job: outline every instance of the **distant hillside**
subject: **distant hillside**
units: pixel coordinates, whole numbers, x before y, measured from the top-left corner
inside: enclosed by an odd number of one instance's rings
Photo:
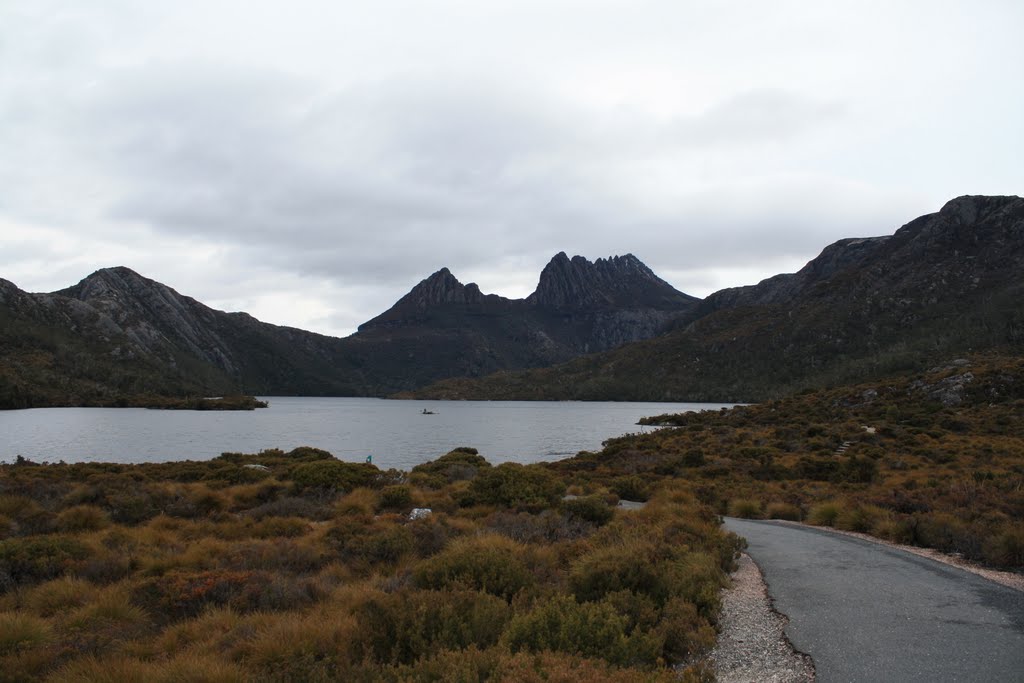
[[[119,404],[126,396],[243,393],[266,395],[384,395],[421,386],[445,377],[482,375],[498,370],[547,365],[665,332],[675,320],[692,312],[699,300],[674,290],[632,255],[591,261],[558,254],[542,272],[537,291],[526,300],[511,300],[481,293],[476,284],[463,285],[445,268],[418,285],[389,310],[365,324],[351,337],[340,339],[261,322],[246,314],[220,312],[124,267],[99,270],[72,287],[50,294],[29,294],[0,279],[0,407]]]
[[[950,201],[937,213],[919,217],[888,237],[842,240],[831,245],[796,274],[776,276],[752,286],[722,290],[702,301],[688,323],[666,335],[546,369],[492,375],[479,381],[447,380],[414,394],[430,398],[662,400],[758,400],[780,396],[805,388],[866,379],[923,367],[951,355],[992,348],[1019,354],[1024,345],[1024,201],[1018,197],[964,197]]]

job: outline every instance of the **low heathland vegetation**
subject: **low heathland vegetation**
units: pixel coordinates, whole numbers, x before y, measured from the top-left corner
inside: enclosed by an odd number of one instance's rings
[[[991,357],[952,362],[922,374],[879,383],[803,393],[787,399],[717,411],[651,417],[644,423],[672,427],[608,441],[602,451],[553,464],[554,470],[597,486],[603,485],[625,497],[637,497],[645,486],[655,491],[659,481],[685,479],[698,499],[725,516],[793,520],[867,533],[896,542],[934,548],[989,565],[1020,570],[1024,565],[1024,359]]]
[[[990,565],[1020,570],[1024,562],[1024,360],[991,357],[949,363],[920,375],[874,384],[803,393],[783,400],[716,411],[652,417],[646,423],[665,427],[607,441],[603,450],[548,464],[492,464],[471,448],[459,448],[407,473],[340,461],[318,448],[223,455],[211,461],[126,465],[99,463],[40,465],[23,460],[0,467],[0,681],[648,681],[709,681],[713,675],[703,657],[715,641],[720,590],[743,542],[720,528],[718,515],[792,520],[856,531],[955,553]],[[648,502],[638,511],[616,507],[619,499]]]
[[[702,657],[714,643],[719,594],[742,541],[720,529],[714,509],[697,501],[684,484],[661,486],[642,511],[617,510],[617,490],[538,465],[491,464],[472,449],[459,449],[406,473],[337,460],[324,451],[305,447],[288,453],[226,454],[211,461],[131,465],[91,463],[38,465],[23,460],[0,468],[0,681],[674,681],[711,679]]]

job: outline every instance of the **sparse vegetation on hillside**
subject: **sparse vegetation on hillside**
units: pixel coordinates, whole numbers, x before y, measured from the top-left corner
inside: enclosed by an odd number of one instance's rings
[[[648,482],[685,480],[697,497],[720,513],[742,517],[787,519],[869,533],[894,541],[935,548],[990,565],[1021,569],[1024,565],[1024,359],[992,356],[943,364],[921,374],[878,383],[804,393],[785,399],[720,411],[651,417],[645,423],[672,427],[608,441],[602,451],[551,464],[568,478],[611,487],[627,473]]]

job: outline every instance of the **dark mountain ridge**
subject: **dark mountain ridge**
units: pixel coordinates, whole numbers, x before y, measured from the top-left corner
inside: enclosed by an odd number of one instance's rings
[[[796,273],[769,278],[756,285],[717,291],[699,304],[691,319],[669,334],[548,369],[500,375],[476,383],[451,380],[421,392],[420,396],[474,398],[667,400],[760,400],[807,388],[924,367],[952,355],[987,349],[1007,349],[1018,354],[1024,342],[1024,201],[1019,197],[963,196],[950,201],[938,212],[917,218],[887,237],[839,240]]]
[[[361,326],[357,334],[341,339],[261,322],[247,314],[218,311],[125,267],[100,269],[73,286],[50,294],[28,294],[7,281],[0,281],[0,318],[5,324],[0,336],[0,403],[10,406],[109,403],[127,392],[168,394],[241,392],[265,395],[383,395],[416,388],[445,377],[482,375],[498,370],[546,365],[662,333],[675,319],[691,311],[697,300],[673,289],[631,255],[591,262],[559,254],[551,263],[569,263],[544,269],[536,295],[520,301],[482,293],[475,284],[463,285],[445,268],[425,279],[387,311]],[[561,292],[557,303],[547,303],[545,292]],[[115,379],[109,387],[103,377]]]

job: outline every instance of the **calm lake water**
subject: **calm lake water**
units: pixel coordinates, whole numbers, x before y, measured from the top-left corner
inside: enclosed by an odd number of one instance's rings
[[[35,461],[82,461],[143,462],[210,459],[226,451],[253,453],[270,447],[288,450],[302,445],[322,448],[347,461],[364,461],[369,454],[377,467],[406,469],[435,458],[458,446],[473,446],[493,463],[512,461],[525,463],[565,458],[584,450],[597,450],[607,438],[652,429],[635,425],[642,416],[709,409],[713,411],[730,404],[577,402],[485,402],[395,401],[361,398],[269,397],[270,408],[253,411],[231,412],[170,411],[138,409],[58,408],[0,411],[0,460],[11,462],[18,454]],[[432,415],[420,414],[424,408],[436,412]]]

